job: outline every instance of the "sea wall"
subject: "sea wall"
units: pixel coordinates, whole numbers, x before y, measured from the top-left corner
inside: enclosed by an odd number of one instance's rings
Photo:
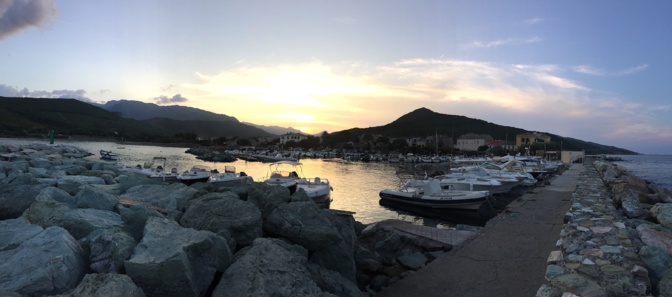
[[[545,276],[547,283],[541,286],[536,295],[553,297],[568,296],[672,296],[672,231],[672,194],[669,190],[658,188],[635,176],[631,175],[623,168],[595,157],[587,157],[584,161],[585,171],[579,178],[577,187],[574,193],[571,207],[565,215],[565,223],[554,251],[549,254],[547,261],[548,265]]]

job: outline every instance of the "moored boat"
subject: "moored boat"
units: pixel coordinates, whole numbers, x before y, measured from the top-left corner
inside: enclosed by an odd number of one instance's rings
[[[208,178],[207,182],[218,186],[225,187],[230,187],[240,185],[253,183],[253,178],[249,176],[244,172],[237,173],[234,165],[226,165],[223,173],[217,173],[213,174]]]
[[[195,165],[190,169],[183,172],[177,176],[177,180],[188,185],[198,182],[207,182],[212,174],[219,173],[215,170],[211,170],[209,167],[202,165]]]
[[[100,153],[101,159],[106,160],[117,161],[118,159],[118,155],[110,151],[104,150],[101,149],[99,153]]]
[[[269,164],[269,173],[263,182],[272,185],[277,185],[287,187],[290,191],[291,195],[299,189],[303,189],[310,198],[320,207],[328,209],[332,200],[330,194],[333,189],[327,179],[318,177],[308,178],[303,175],[302,163],[294,161],[280,161]]]
[[[473,210],[477,210],[489,195],[489,191],[474,191],[446,190],[441,188],[441,184],[439,180],[431,179],[421,187],[403,187],[398,190],[391,190],[387,189],[380,191],[379,196],[381,200],[393,201],[395,202],[418,206],[434,208]]]

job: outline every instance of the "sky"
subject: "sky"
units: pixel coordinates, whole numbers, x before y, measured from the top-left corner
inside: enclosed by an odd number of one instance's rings
[[[0,96],[70,98],[99,103],[124,99],[164,105],[184,105],[235,117],[242,122],[296,128],[308,133],[383,126],[422,106],[439,113],[465,116],[507,126],[561,135],[649,154],[672,154],[672,1],[595,0],[591,1],[482,1],[314,0],[304,1],[146,0],[140,1],[0,0]]]

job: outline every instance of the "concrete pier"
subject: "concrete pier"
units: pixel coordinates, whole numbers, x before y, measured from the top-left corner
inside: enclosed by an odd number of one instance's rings
[[[556,249],[556,244],[563,226],[563,218],[570,207],[579,176],[585,169],[583,164],[572,164],[568,170],[552,179],[550,185],[538,188],[511,203],[503,213],[489,221],[482,233],[437,259],[413,274],[383,289],[377,296],[516,296],[535,296],[540,287],[546,283],[545,276],[549,254]]]

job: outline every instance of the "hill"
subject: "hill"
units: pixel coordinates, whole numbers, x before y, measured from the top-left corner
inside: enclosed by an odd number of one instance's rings
[[[174,140],[176,134],[193,134],[203,138],[218,137],[265,137],[273,135],[258,128],[240,123],[234,117],[227,120],[190,120],[181,121],[172,119],[158,118],[139,120],[123,117],[120,112],[114,112],[83,102],[73,99],[16,98],[0,97],[0,134],[8,136],[45,136],[50,129],[54,129],[57,134],[68,135],[83,135],[101,137],[123,137],[127,140],[146,141],[169,141]]]
[[[170,106],[162,106],[155,104],[129,100],[112,100],[100,106],[109,111],[120,113],[122,117],[140,120],[145,120],[155,118],[164,118],[182,121],[221,121],[225,122],[232,121],[238,122],[238,120],[234,117],[185,106],[174,105]]]
[[[531,131],[520,128],[499,125],[479,119],[475,119],[462,116],[437,113],[426,108],[419,108],[386,125],[366,128],[355,128],[332,133],[328,136],[334,139],[348,139],[367,134],[378,134],[394,138],[399,137],[423,137],[438,134],[455,138],[468,133],[487,134],[498,140],[515,141],[516,135]],[[550,136],[555,144],[566,150],[585,150],[587,154],[637,154],[625,149],[564,137],[550,133],[539,131]]]

